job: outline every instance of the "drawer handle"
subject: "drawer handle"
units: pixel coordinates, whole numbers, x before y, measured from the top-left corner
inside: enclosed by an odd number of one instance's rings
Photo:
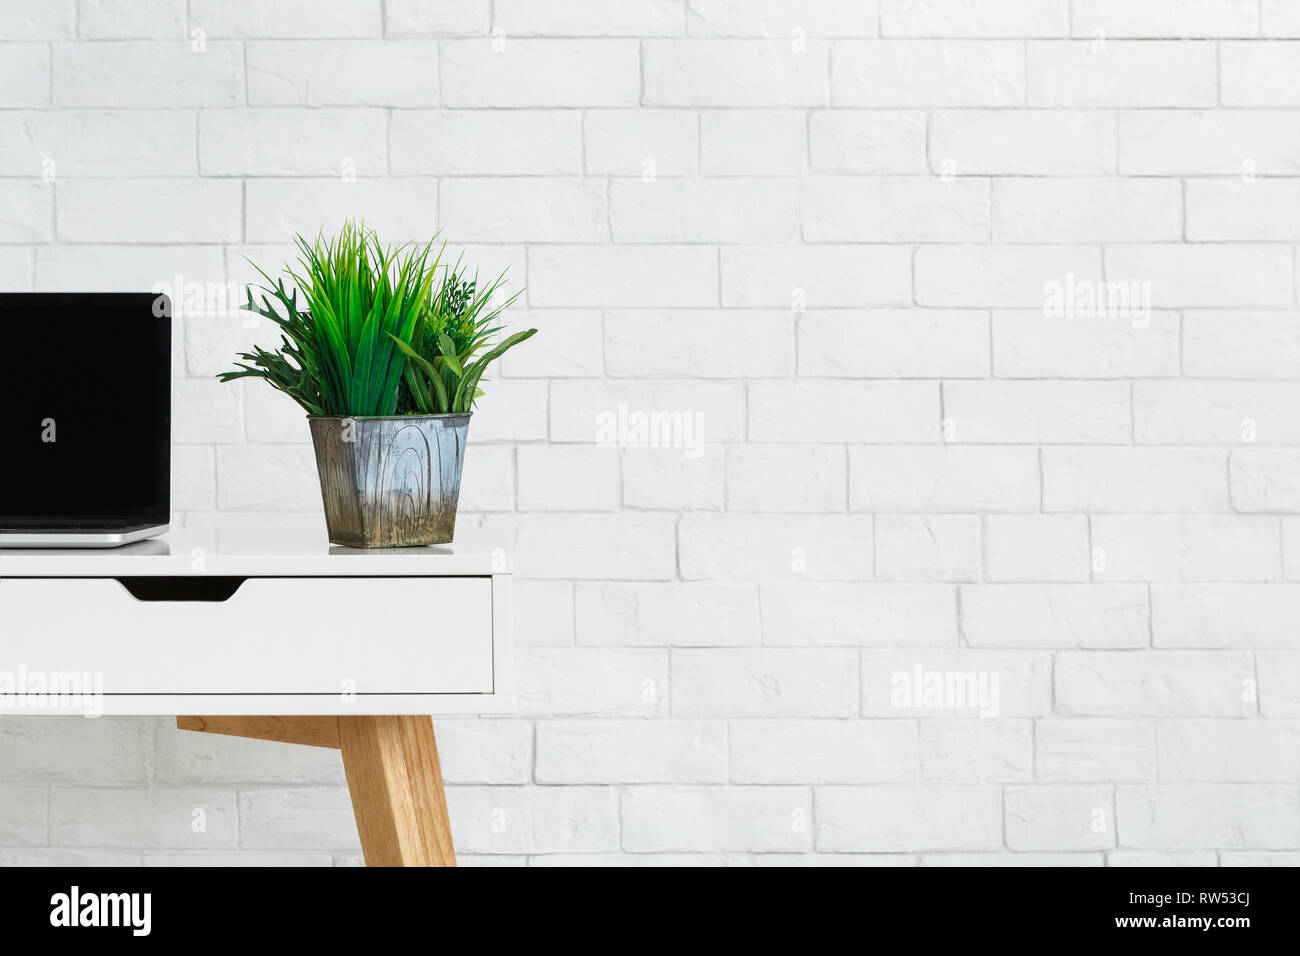
[[[118,582],[137,600],[149,602],[225,602],[237,592],[246,579],[241,576],[148,576],[117,578]]]

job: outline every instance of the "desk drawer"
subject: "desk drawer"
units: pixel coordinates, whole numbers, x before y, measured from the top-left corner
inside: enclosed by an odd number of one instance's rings
[[[493,692],[492,578],[488,577],[256,577],[213,580],[199,576],[161,579],[61,578],[0,578],[0,671],[12,673],[102,673],[105,694],[476,694]]]

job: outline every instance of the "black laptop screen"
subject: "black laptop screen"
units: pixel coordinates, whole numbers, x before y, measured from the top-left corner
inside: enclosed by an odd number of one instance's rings
[[[0,294],[0,528],[31,529],[147,523],[164,524],[169,520],[171,321],[165,299],[151,294]]]

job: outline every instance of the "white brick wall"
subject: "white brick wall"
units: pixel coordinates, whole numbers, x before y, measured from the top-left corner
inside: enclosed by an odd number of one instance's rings
[[[1300,182],[1300,12],[1290,0],[626,0],[58,0],[0,0],[0,288],[24,290],[142,288],[159,281],[248,282],[244,254],[274,270],[292,238],[361,214],[393,241],[427,237],[437,226],[487,274],[508,266],[523,295],[510,322],[542,332],[499,367],[473,425],[461,520],[513,542],[518,570],[519,716],[438,722],[458,847],[464,863],[555,865],[1259,865],[1300,863],[1300,299],[1297,295]],[[356,864],[359,850],[336,754],[175,732],[167,720],[6,719],[0,726],[0,863]],[[276,511],[320,521],[306,428],[288,402],[258,386],[217,386],[211,377],[265,330],[193,315],[179,323],[175,357],[177,520],[265,520]],[[698,424],[693,447],[597,446],[597,419],[620,408]]]

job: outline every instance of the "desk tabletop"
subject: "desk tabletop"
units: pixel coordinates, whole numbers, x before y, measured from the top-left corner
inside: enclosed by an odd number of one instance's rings
[[[102,549],[0,549],[0,577],[96,577],[210,575],[251,576],[255,575],[374,576],[491,575],[511,571],[507,552],[468,530],[452,544],[428,547],[383,549],[358,549],[330,544],[322,527],[218,525],[174,529],[165,535],[116,548]]]

